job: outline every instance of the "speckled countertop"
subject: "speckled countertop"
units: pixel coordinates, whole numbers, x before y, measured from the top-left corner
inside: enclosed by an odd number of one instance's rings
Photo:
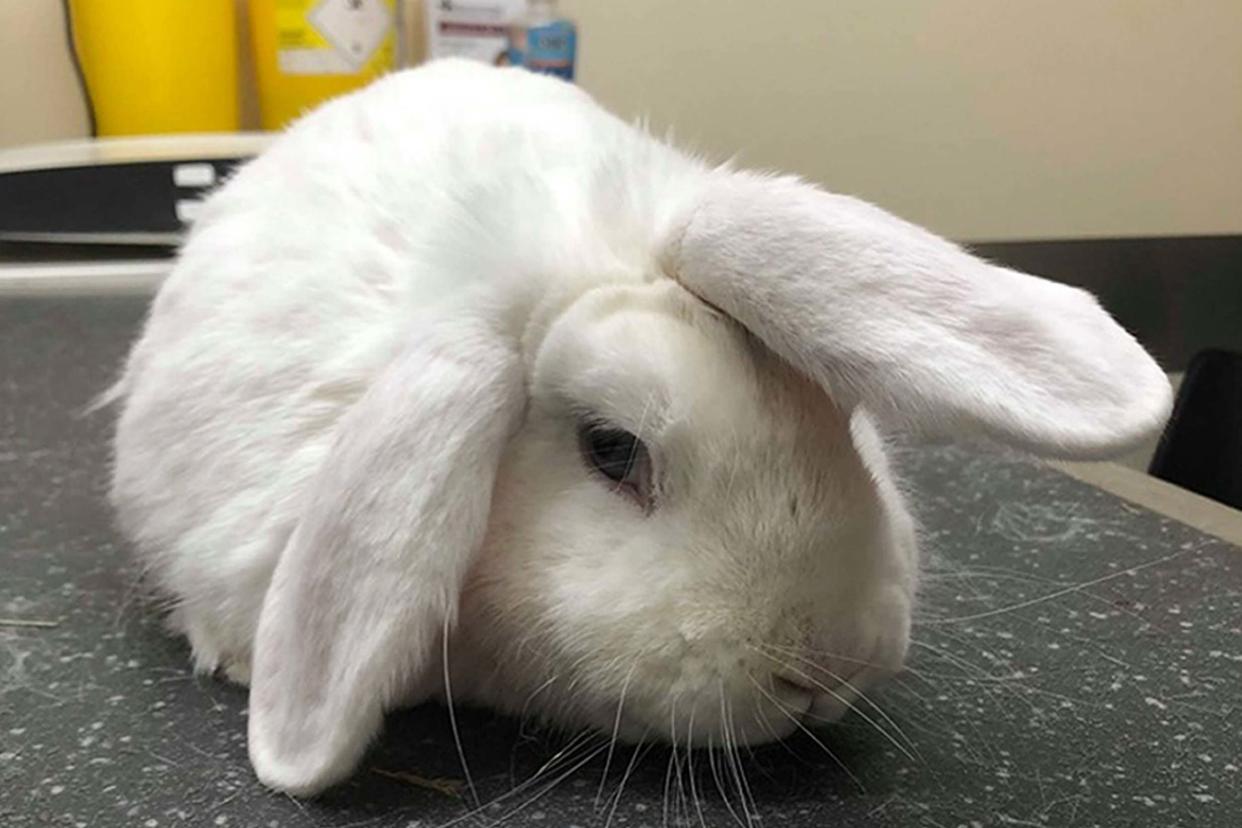
[[[1242,550],[1051,471],[1013,457],[951,447],[907,453],[900,461],[918,496],[930,561],[910,670],[874,695],[885,715],[854,716],[822,735],[756,750],[743,763],[749,807],[741,805],[738,773],[707,756],[673,758],[665,751],[620,749],[608,764],[600,739],[558,740],[485,713],[462,711],[458,724],[483,808],[417,780],[462,777],[446,711],[434,705],[396,714],[356,778],[318,801],[300,802],[265,791],[253,778],[245,756],[245,693],[190,673],[185,645],[162,634],[155,612],[135,588],[136,575],[103,500],[109,415],[82,416],[82,408],[110,379],[146,307],[142,298],[0,299],[0,645],[0,825],[160,826],[173,825],[300,826],[573,825],[611,825],[954,826],[1242,826]]]

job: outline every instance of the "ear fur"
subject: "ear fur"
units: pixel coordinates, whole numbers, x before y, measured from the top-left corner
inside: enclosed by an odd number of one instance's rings
[[[670,273],[694,293],[733,316],[779,354],[824,386],[843,405],[859,404],[890,424],[957,435],[979,433],[1045,455],[1084,459],[1114,453],[1157,431],[1167,418],[1172,396],[1166,376],[1143,348],[1084,291],[989,264],[934,235],[855,198],[830,194],[796,181],[731,172],[720,176],[708,189],[666,254]]]
[[[421,330],[343,420],[338,439],[315,479],[298,525],[281,556],[263,604],[254,652],[249,723],[249,754],[260,779],[270,787],[296,795],[312,795],[348,775],[379,728],[384,710],[439,664],[438,642],[445,625],[454,621],[461,584],[484,535],[495,473],[505,443],[523,414],[524,392],[518,355],[480,326],[459,323]]]

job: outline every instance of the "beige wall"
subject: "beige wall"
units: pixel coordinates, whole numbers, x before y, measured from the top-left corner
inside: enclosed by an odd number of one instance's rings
[[[738,151],[744,163],[795,171],[837,190],[859,194],[949,235],[977,240],[1018,237],[1242,232],[1242,0],[800,0],[796,2],[743,2],[739,0],[562,0],[582,23],[581,81],[606,104],[626,114],[647,113],[658,127],[675,124],[681,139],[720,157]]]
[[[69,61],[61,0],[0,0],[0,148],[26,143],[83,135],[88,128],[86,111]]]
[[[675,126],[680,141],[717,159],[737,153],[742,163],[797,172],[836,190],[856,193],[956,238],[973,239],[1242,232],[1242,0],[741,0],[561,0],[582,27],[580,82],[623,116],[647,115],[656,129]],[[0,144],[81,132],[82,122],[72,78],[64,64],[58,5],[54,0],[0,0]]]

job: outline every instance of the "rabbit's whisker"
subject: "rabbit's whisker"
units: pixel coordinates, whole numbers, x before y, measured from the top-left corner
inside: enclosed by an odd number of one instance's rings
[[[725,698],[724,732],[726,736],[726,757],[730,771],[738,790],[739,800],[747,828],[753,827],[753,817],[758,811],[757,806],[753,800],[753,796],[749,796],[749,786],[742,768],[740,754],[737,748],[737,740],[731,706]]]
[[[1088,588],[1126,576],[1131,576],[1143,570],[1170,562],[1185,555],[1185,552],[1180,551],[1122,570],[1114,571],[1102,576],[1082,582],[1030,599],[987,611],[942,619],[924,620],[923,624],[948,624],[979,620],[1009,613],[1041,604],[1068,595],[1082,592]]]
[[[1100,604],[1107,604],[1111,611],[1119,612],[1141,622],[1147,621],[1142,614],[1118,605],[1115,601],[1107,597],[1090,592],[1072,582],[1050,578],[999,567],[981,567],[951,571],[946,567],[946,571],[938,572],[933,571],[922,576],[922,581],[931,584],[951,580],[967,584],[977,599],[987,600],[988,596],[974,585],[980,581],[1015,581],[1061,588],[1075,588],[1068,590]],[[920,624],[936,625],[946,623],[955,619],[939,617],[932,612],[919,612],[918,616]]]
[[[940,712],[940,705],[933,699],[910,686],[909,680],[912,679],[924,685],[928,684],[927,680],[920,676],[910,676],[908,679],[904,673],[890,679],[887,690],[891,693],[901,693],[909,696],[920,706],[917,713],[907,725],[912,730],[928,734],[938,742],[949,740],[958,741],[963,750],[969,751],[971,760],[982,763],[982,758],[977,752],[973,744],[967,743],[961,735],[957,734],[951,720]],[[985,747],[990,747],[984,739],[979,727],[973,720],[967,720],[967,726],[985,743]],[[963,698],[951,685],[941,689],[951,692],[954,699],[960,702]],[[933,727],[926,723],[929,721],[941,727]]]
[[[626,463],[626,468],[629,468],[634,462],[646,436],[644,431],[651,408],[655,401],[655,395],[649,392],[644,402],[644,405],[636,430],[634,431],[635,439],[628,453]]]
[[[759,692],[769,699],[777,709],[789,718],[791,722],[821,748],[833,761],[864,793],[866,788],[858,778],[845,764],[815,733],[805,726],[798,716],[791,714],[787,708],[758,682],[748,674],[749,679]]]
[[[603,793],[607,780],[618,738],[619,729],[625,700],[629,684],[638,665],[639,660],[635,659],[622,684],[608,750],[603,771],[593,807],[598,811]]]
[[[1021,678],[1013,676],[998,676],[991,673],[985,668],[971,662],[944,649],[923,641],[911,639],[910,643],[956,666],[966,674],[967,681],[978,685],[995,687],[1006,691],[1014,698],[1025,704],[1034,712],[1034,704],[1014,687],[1009,685],[1021,682]],[[963,678],[949,675],[945,678]]]
[[[760,710],[752,710],[752,718],[764,732],[768,734],[772,743],[778,745],[790,756],[796,759],[804,765],[809,765],[805,758],[801,756],[788,744],[788,740],[781,737],[776,733],[767,717],[761,715]]]
[[[1004,676],[972,677],[964,680],[968,683],[980,686],[989,686],[1004,690],[1026,703],[1035,712],[1035,704],[1029,700],[1027,696],[1039,696],[1091,706],[1100,706],[1099,703],[1085,699],[1057,693],[1027,683],[1027,679],[1034,677],[1017,674]],[[972,642],[949,636],[950,640],[962,644],[967,644]]]
[[[626,783],[631,776],[641,757],[650,749],[651,745],[645,743],[646,735],[646,730],[643,736],[635,747],[630,760],[615,793],[604,827],[609,828],[619,806]]]
[[[942,674],[934,677],[959,681],[968,687],[986,688],[989,692],[983,694],[996,709],[1003,712],[1006,708],[991,690],[1002,691],[1012,698],[1024,704],[1034,713],[1035,705],[1012,684],[1021,680],[1008,676],[999,676],[992,673],[987,669],[949,651],[926,642],[912,639],[911,645],[931,654],[962,671],[964,675]],[[941,635],[953,640],[944,630],[939,630]],[[952,684],[944,683],[941,687],[950,687]],[[969,644],[959,640],[958,644]]]
[[[959,674],[940,672],[919,668],[906,664],[901,667],[901,674],[908,674],[918,678],[928,685],[932,685],[931,679],[941,678],[946,679],[960,679],[964,677]],[[812,655],[820,655],[837,660],[862,666],[881,667],[885,666],[876,662],[846,656],[834,651],[803,647],[798,649],[799,652]],[[987,673],[986,669],[966,662],[958,665],[969,674],[972,669],[979,672],[973,678],[980,681],[1018,683],[1022,678],[1011,676],[998,676]],[[910,640],[913,646],[930,647],[925,642]],[[942,652],[938,653],[947,661],[951,661],[953,655]],[[950,633],[939,629],[938,634],[945,637],[950,637]],[[765,646],[779,651],[782,649],[770,644]],[[785,648],[789,653],[794,651],[789,648]]]
[[[961,670],[962,674],[922,672],[917,678],[932,688],[952,693],[956,699],[962,698],[953,684],[959,682],[969,687],[978,687],[986,691],[981,695],[1000,712],[1006,713],[1007,709],[998,693],[1022,703],[1034,714],[1038,707],[1027,697],[1032,693],[1045,692],[1025,684],[1025,677],[1020,675],[996,675],[988,669],[950,651],[925,641],[912,639],[910,644]],[[937,628],[938,635],[965,647],[973,646],[973,642],[961,638],[950,633],[946,627]],[[971,727],[988,753],[995,756],[997,750],[977,726]],[[932,682],[932,678],[953,680],[953,682]]]
[[[669,726],[670,749],[668,762],[666,769],[663,796],[663,823],[666,827],[668,823],[672,786],[672,776],[676,763],[677,751],[675,721],[676,707],[678,698],[674,698],[670,706],[669,719]]]
[[[686,795],[683,783],[682,766],[681,756],[675,745],[672,756],[672,763],[674,783],[672,801],[672,820],[674,825],[681,826],[686,822],[684,815],[688,808]]]
[[[856,665],[860,667],[868,667],[885,668],[882,663],[850,656],[830,650],[817,649],[809,647],[783,647],[768,643],[761,645],[771,650],[788,653],[796,652],[811,655],[819,655],[849,664]]]
[[[551,758],[529,777],[508,791],[493,798],[486,803],[473,807],[465,813],[442,825],[438,828],[450,828],[480,815],[487,809],[518,796],[540,782],[546,772],[563,762],[577,761],[581,757],[576,754],[590,743],[591,737],[596,735],[584,730],[575,736]],[[586,759],[573,767],[568,774],[557,779],[552,784],[557,784],[603,750],[602,743],[596,750],[586,750]],[[529,802],[520,806],[515,810],[497,819],[497,823],[527,806]]]
[[[747,822],[752,824],[759,815],[758,803],[750,786],[740,752],[737,748],[736,727],[735,721],[730,706],[730,727],[734,734],[733,739],[735,746],[736,765],[742,788],[750,804],[747,811]],[[743,745],[753,761],[754,754],[750,745]]]
[[[904,755],[912,761],[924,762],[917,747],[911,739],[901,728],[876,702],[843,677],[793,652],[788,653],[789,656],[810,667],[820,670],[850,690],[874,709],[880,717],[900,735],[905,744],[901,743],[859,706],[850,704],[843,696],[807,672],[786,661],[778,658],[758,647],[751,647],[756,651],[780,665],[791,670],[807,681],[848,707],[887,739]]]
[[[472,803],[477,808],[481,804],[478,796],[465,754],[464,747],[460,737],[453,698],[449,664],[449,624],[445,623],[442,628],[442,654],[443,676],[445,688],[446,702],[451,728],[456,748]]]
[[[534,699],[545,690],[556,682],[561,677],[558,672],[547,679],[527,695],[518,717],[520,723],[519,728],[519,737],[527,737],[526,725],[533,719],[529,712],[529,708]],[[511,756],[511,770],[510,774],[512,778],[512,753]],[[514,745],[516,750],[517,744]]]
[[[719,681],[718,685],[720,706],[720,714],[722,741],[718,750],[713,750],[709,740],[709,763],[716,786],[726,807],[735,822],[744,826],[744,822],[738,815],[729,796],[725,790],[723,779],[717,760],[717,752],[725,756],[727,749],[727,715],[724,698],[723,681]]]
[[[670,753],[666,768],[662,799],[662,825],[667,828],[668,822],[669,801],[673,755]]]
[[[606,744],[600,744],[590,749],[569,768],[550,781],[540,790],[524,802],[515,806],[510,810],[496,819],[495,824],[500,824],[529,807],[576,773],[583,767],[604,752],[607,746]],[[508,794],[503,798],[508,798]],[[496,801],[500,801],[499,797]]]
[[[583,730],[577,734],[555,754],[541,765],[529,779],[536,780],[562,761],[567,761],[568,757],[588,743],[596,734],[588,730]]]
[[[687,771],[691,799],[695,807],[701,828],[707,828],[702,809],[701,798],[698,793],[693,762],[694,749],[692,742],[693,725],[697,708],[697,698],[691,712],[687,727],[686,753]]]
[[[985,669],[929,643],[912,638],[910,644],[957,667],[963,673],[944,673],[925,670],[906,670],[908,674],[937,694],[950,696],[960,703],[965,694],[958,688],[960,684],[981,687],[987,691],[982,695],[998,710],[1005,713],[1005,708],[992,689],[1014,692],[1001,677],[992,676]],[[971,727],[985,750],[994,756],[996,752],[993,744],[972,720]],[[937,709],[936,698],[924,701],[926,707],[932,711]],[[942,628],[940,635],[946,634]]]

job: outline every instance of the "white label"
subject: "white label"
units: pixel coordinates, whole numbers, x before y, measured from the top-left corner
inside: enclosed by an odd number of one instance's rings
[[[215,169],[210,163],[188,163],[175,165],[173,169],[173,182],[176,187],[206,187],[212,185],[215,181]]]
[[[472,36],[451,36],[442,34],[435,42],[434,57],[438,58],[451,57],[459,57],[500,66],[508,50],[509,42],[507,37],[482,35]]]
[[[427,28],[428,56],[432,58],[455,56],[491,63],[501,63],[508,46],[509,28],[522,19],[527,7],[526,0],[426,0],[425,11]]]
[[[390,10],[382,0],[323,0],[307,15],[310,22],[336,50],[337,55],[350,66],[350,71],[357,71],[365,65],[383,42],[392,25]]]
[[[184,224],[188,224],[195,220],[201,212],[203,203],[201,200],[193,199],[178,199],[175,204],[175,213],[178,220]]]

